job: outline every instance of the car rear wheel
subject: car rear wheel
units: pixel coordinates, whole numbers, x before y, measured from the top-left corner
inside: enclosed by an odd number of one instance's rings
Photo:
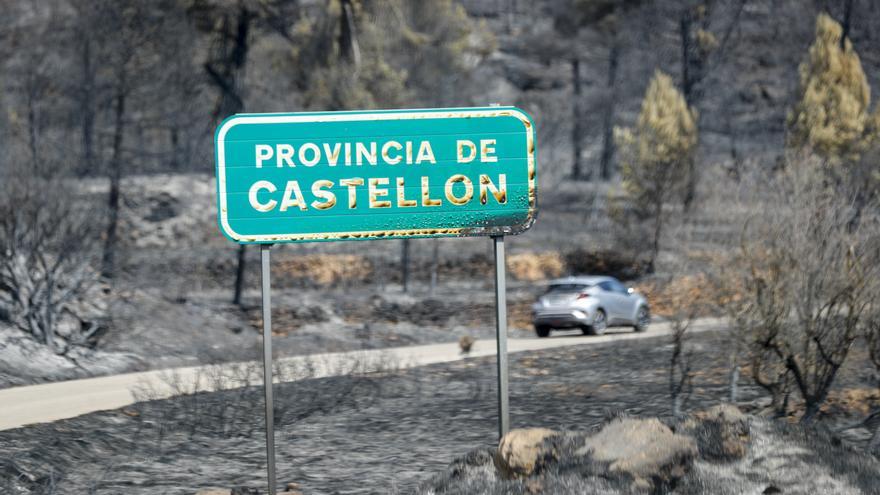
[[[549,336],[551,332],[551,328],[548,326],[541,325],[537,325],[536,324],[535,329],[537,336],[541,338],[545,338]]]
[[[589,335],[598,336],[604,334],[607,327],[607,316],[603,310],[598,309],[592,325],[584,327],[583,330],[584,334]]]
[[[648,326],[650,322],[650,316],[649,309],[645,306],[641,306],[637,312],[636,321],[633,329],[637,332],[642,332],[646,331]]]

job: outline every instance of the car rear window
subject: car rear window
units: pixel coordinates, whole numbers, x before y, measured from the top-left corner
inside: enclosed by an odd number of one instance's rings
[[[550,285],[548,288],[547,293],[556,293],[579,292],[588,289],[591,285],[583,284],[569,283],[571,284],[560,284]]]

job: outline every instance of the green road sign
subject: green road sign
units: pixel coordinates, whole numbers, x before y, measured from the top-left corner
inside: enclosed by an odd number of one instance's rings
[[[526,113],[514,107],[467,108],[278,114],[243,114],[230,117],[218,127],[215,139],[218,215],[221,232],[238,243],[270,243],[395,238],[517,234],[529,228],[536,216],[536,145],[534,124]]]

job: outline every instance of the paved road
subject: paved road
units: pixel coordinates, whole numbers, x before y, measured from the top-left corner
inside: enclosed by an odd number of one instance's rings
[[[228,372],[217,373],[218,367],[193,367],[159,370],[12,388],[0,390],[0,430],[16,428],[30,424],[55,421],[97,411],[119,408],[136,402],[136,390],[150,389],[151,398],[169,397],[196,389],[208,391],[215,389],[262,383],[258,375],[244,376],[242,369],[254,370],[258,367],[239,364],[222,365]],[[279,367],[286,370],[301,370],[301,372],[282,373],[281,380],[290,381],[305,378],[327,377],[349,372],[355,362],[359,371],[365,371],[411,367],[456,361],[469,357],[494,356],[496,346],[495,340],[477,340],[468,356],[462,356],[457,343],[449,343],[300,356],[278,359]],[[671,328],[665,323],[654,323],[645,333],[634,333],[627,329],[610,329],[606,335],[595,337],[583,337],[576,331],[541,339],[509,339],[508,353],[530,351],[576,345],[593,345],[603,343],[655,337],[668,334]],[[724,323],[715,319],[702,319],[695,322],[690,331],[700,332],[719,328]]]

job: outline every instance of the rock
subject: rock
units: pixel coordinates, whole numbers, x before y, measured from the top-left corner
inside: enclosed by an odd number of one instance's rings
[[[503,477],[509,479],[529,476],[551,461],[556,459],[553,451],[547,448],[547,440],[560,434],[556,431],[544,428],[529,428],[525,429],[516,429],[509,432],[500,440],[498,448],[494,457],[496,466]]]
[[[440,483],[447,486],[452,483],[462,480],[473,479],[480,479],[489,481],[493,481],[497,479],[497,471],[495,463],[496,449],[492,448],[479,448],[469,452],[462,457],[455,459],[448,467],[446,472],[445,483]]]
[[[526,482],[524,486],[528,494],[539,494],[543,492],[544,488],[543,484],[537,479],[533,479]]]
[[[722,406],[697,414],[675,426],[675,432],[657,419],[614,418],[597,433],[589,435],[579,432],[554,432],[550,430],[517,430],[503,440],[506,456],[488,449],[477,450],[455,461],[444,471],[416,492],[443,495],[477,494],[630,495],[635,493],[722,494],[829,494],[852,495],[877,492],[876,487],[880,485],[880,461],[843,443],[835,443],[832,433],[823,429],[753,416],[742,417],[735,408]],[[721,424],[719,431],[747,424],[749,440],[745,454],[740,458],[724,463],[711,462],[697,457],[699,450],[696,439],[686,434],[685,422],[692,428],[714,428]],[[512,459],[512,451],[529,453],[516,458],[531,459],[531,475],[500,476],[494,464],[505,458]]]
[[[684,422],[681,432],[695,439],[698,447],[701,458],[712,461],[729,461],[743,458],[747,453],[750,441],[750,427],[748,417],[733,405],[723,404],[701,412],[696,413]]]
[[[606,473],[602,475],[614,478],[630,478],[635,489],[648,489],[652,487],[656,490],[662,486],[671,485],[688,472],[698,451],[693,439],[675,433],[668,427],[655,418],[643,419],[621,418],[608,423],[596,434],[586,438],[583,446],[574,454],[589,457],[594,463],[605,464]]]
[[[467,354],[470,352],[475,340],[474,338],[468,335],[463,335],[459,340],[459,344],[462,354]]]
[[[278,494],[279,495],[303,495],[303,492],[301,491],[301,487],[299,483],[293,482],[288,482],[285,486],[285,491]]]
[[[150,210],[144,218],[147,222],[156,223],[161,222],[178,216],[180,212],[180,207],[179,200],[166,192],[163,192],[156,196],[149,198],[150,206]]]
[[[244,487],[236,487],[232,489],[226,489],[212,488],[202,489],[196,492],[196,495],[260,495],[261,492],[257,489]],[[299,484],[291,482],[287,484],[284,492],[277,492],[277,495],[304,495],[299,489]]]
[[[564,74],[559,70],[554,70],[545,64],[524,59],[517,57],[508,57],[503,68],[507,80],[521,91],[557,89],[565,85]]]

